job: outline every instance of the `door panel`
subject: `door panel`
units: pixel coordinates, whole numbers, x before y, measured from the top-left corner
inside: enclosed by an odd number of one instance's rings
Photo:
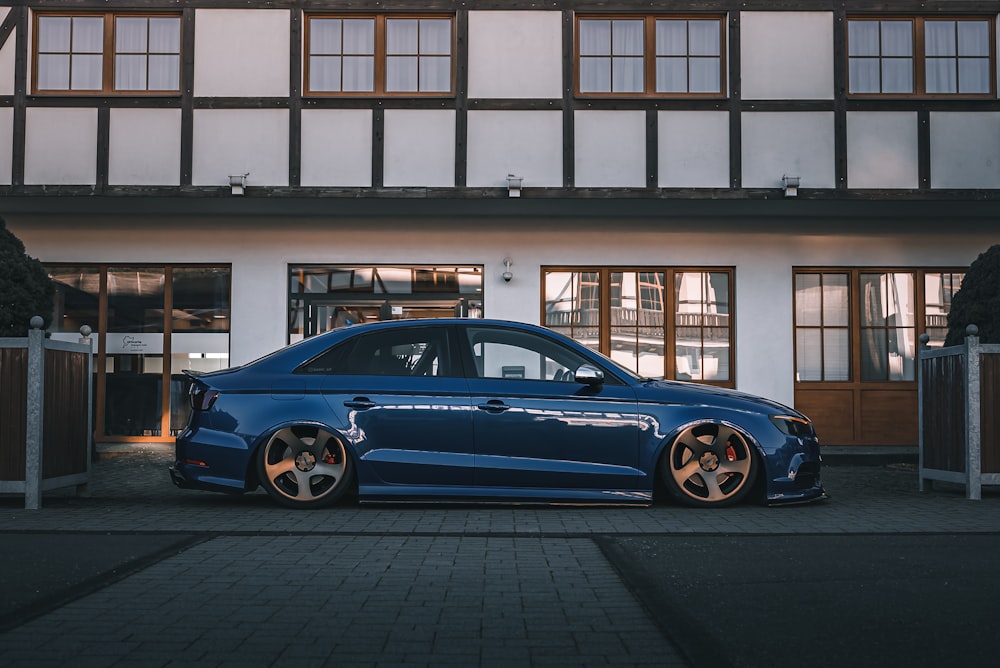
[[[575,383],[492,379],[472,379],[470,383],[476,451],[476,486],[555,488],[634,489],[636,484],[639,439],[637,405],[633,391],[626,386],[605,386],[593,389]]]
[[[472,485],[474,464],[472,424],[467,382],[452,372],[452,353],[446,327],[419,327],[414,328],[379,330],[363,334],[332,350],[322,358],[331,371],[323,384],[323,393],[343,432],[350,439],[365,465],[360,474],[372,471],[379,480],[361,480],[361,485],[384,483],[416,485]]]
[[[473,439],[468,390],[463,378],[428,378],[406,379],[406,390],[401,389],[400,378],[359,376],[350,378],[331,376],[324,384],[323,393],[344,432],[353,441],[360,456],[382,482],[397,484],[428,485],[471,485],[473,481]]]

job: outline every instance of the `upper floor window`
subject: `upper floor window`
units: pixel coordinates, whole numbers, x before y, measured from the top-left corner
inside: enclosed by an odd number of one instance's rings
[[[306,91],[311,94],[332,95],[434,95],[451,94],[453,89],[453,19],[449,16],[410,16],[310,15],[307,22]]]
[[[660,16],[600,17],[585,16],[577,20],[577,93],[583,95],[632,96],[722,96],[724,92],[724,20],[717,16],[682,17]]]
[[[41,13],[35,16],[34,83],[33,90],[37,93],[107,94],[178,93],[180,88],[181,16],[167,14],[145,15],[126,13],[105,13],[57,14]]]
[[[883,19],[851,18],[848,25],[849,92],[853,95],[939,95],[990,96],[994,93],[996,80],[994,22],[993,18],[926,18],[915,17]]]

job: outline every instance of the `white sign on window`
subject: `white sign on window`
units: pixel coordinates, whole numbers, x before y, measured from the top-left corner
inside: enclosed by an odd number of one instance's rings
[[[163,333],[107,333],[106,338],[106,354],[163,354]]]

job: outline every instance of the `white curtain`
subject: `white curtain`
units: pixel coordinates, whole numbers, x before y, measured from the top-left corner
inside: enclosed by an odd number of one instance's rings
[[[374,90],[374,35],[375,25],[373,19],[343,19],[343,55],[342,90],[346,92],[370,92]]]
[[[154,54],[149,56],[148,71],[148,90],[179,90],[180,55],[158,55]]]
[[[70,49],[70,41],[71,19],[67,17],[55,17],[43,16],[38,18],[38,51],[43,52],[55,52],[68,53]]]
[[[332,92],[341,90],[341,72],[342,58],[338,56],[312,56],[310,60],[309,85],[310,90],[316,92]]]
[[[70,85],[73,90],[101,90],[103,86],[103,55],[80,54],[82,55],[73,54],[71,58],[71,78]]]
[[[343,26],[341,19],[323,19],[315,18],[310,20],[309,29],[310,55],[338,55],[342,53],[342,42],[341,38]]]
[[[149,19],[149,53],[159,53],[180,54],[180,19],[169,17],[155,17]]]
[[[451,54],[451,19],[421,19],[420,24],[419,46],[421,55],[437,55],[442,56]]]
[[[133,54],[129,55],[116,55],[115,60],[115,90],[147,90],[146,73],[146,58],[144,54],[138,55]]]
[[[643,66],[644,46],[643,32],[644,28],[644,22],[640,20],[614,20],[612,24],[612,92],[642,92],[644,88],[644,70]]]
[[[100,54],[103,50],[103,33],[104,19],[100,17],[73,17],[72,49],[74,53],[91,53]]]
[[[611,92],[611,69],[610,65],[611,45],[611,20],[583,20],[579,22],[580,86],[581,92]]]
[[[840,381],[849,379],[848,294],[848,278],[846,274],[830,274],[804,273],[795,275],[796,359],[796,379],[802,381]]]
[[[39,54],[37,68],[37,84],[39,89],[48,90],[67,90],[69,86],[69,76],[70,56],[66,54]]]
[[[451,88],[451,74],[450,57],[444,56],[421,56],[419,66],[419,90],[425,92],[448,92]]]
[[[147,53],[147,18],[117,18],[115,32],[115,53]]]

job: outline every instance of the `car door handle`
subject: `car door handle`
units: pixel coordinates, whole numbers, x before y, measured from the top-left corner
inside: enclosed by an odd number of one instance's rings
[[[344,401],[344,406],[350,408],[361,410],[369,409],[375,407],[376,403],[370,400],[366,397],[356,397],[352,400]]]
[[[499,413],[510,409],[511,407],[500,400],[491,400],[485,403],[478,404],[476,408],[490,412],[494,412]]]

